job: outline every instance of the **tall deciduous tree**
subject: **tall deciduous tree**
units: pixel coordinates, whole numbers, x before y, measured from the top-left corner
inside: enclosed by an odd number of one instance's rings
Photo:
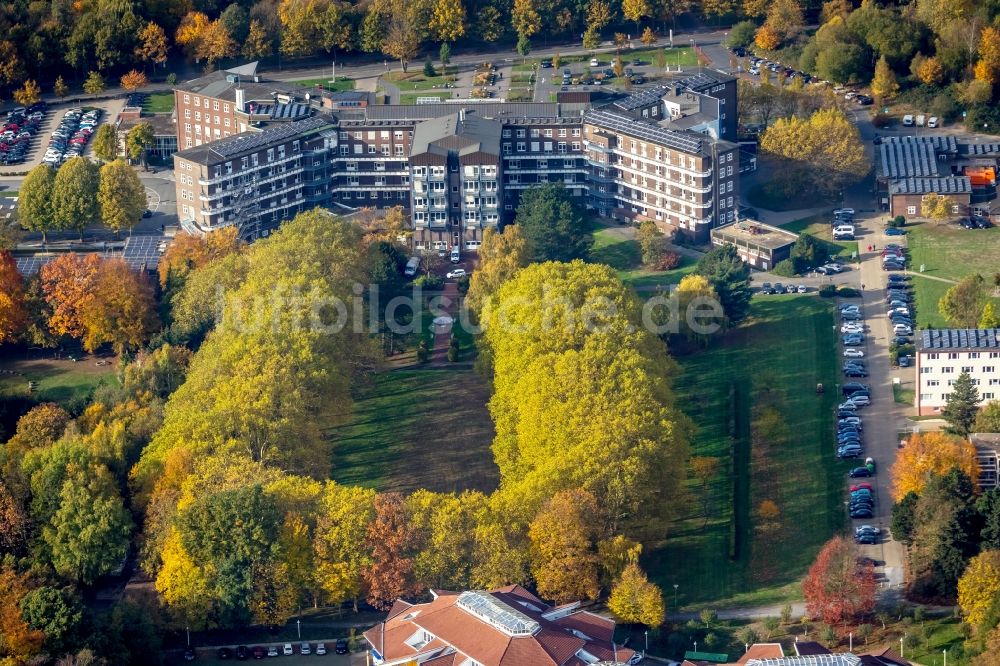
[[[979,409],[980,397],[978,390],[968,372],[962,372],[955,380],[947,397],[945,406],[941,409],[941,415],[948,423],[947,431],[966,438],[972,430]]]
[[[121,498],[116,481],[102,464],[69,473],[63,485],[59,499],[59,506],[50,523],[43,530],[43,537],[51,553],[53,567],[60,574],[79,583],[90,585],[100,576],[112,570],[123,561],[128,551],[132,526],[131,518]]]
[[[47,232],[58,228],[52,205],[52,196],[56,173],[54,169],[47,165],[43,164],[31,169],[20,186],[18,208],[18,218],[21,225],[27,230],[41,232],[44,244],[47,239]]]
[[[978,326],[981,329],[987,329],[1000,328],[1000,314],[997,313],[993,300],[986,302],[981,315]]]
[[[97,196],[104,225],[118,233],[123,229],[131,230],[141,219],[147,205],[147,198],[144,186],[131,166],[121,159],[117,159],[102,166],[100,170],[100,182]]]
[[[420,37],[413,18],[404,6],[399,6],[394,9],[389,20],[383,43],[381,48],[385,54],[400,61],[402,71],[406,72],[410,61],[415,57],[419,49]]]
[[[368,526],[367,539],[372,548],[369,565],[363,571],[363,576],[368,588],[368,602],[379,609],[389,609],[397,598],[407,595],[413,588],[413,562],[408,552],[412,532],[407,520],[404,498],[397,493],[383,493],[374,498],[374,518]]]
[[[520,39],[528,40],[541,29],[541,18],[535,6],[534,0],[514,0],[513,9],[511,15],[511,24]]]
[[[966,440],[939,432],[913,433],[898,453],[891,472],[893,482],[892,493],[895,500],[899,501],[911,491],[920,494],[932,475],[942,475],[953,468],[959,469],[971,478],[978,478],[975,447]]]
[[[247,38],[243,45],[241,53],[246,57],[253,59],[260,59],[271,55],[273,51],[273,43],[262,22],[257,19],[251,19],[249,26]]]
[[[524,190],[517,210],[516,221],[528,243],[534,261],[545,261],[549,260],[564,261],[586,258],[593,243],[593,238],[586,226],[581,210],[562,184],[548,184]]]
[[[97,198],[99,183],[99,171],[97,165],[84,157],[74,157],[63,164],[56,173],[53,183],[51,197],[52,213],[56,228],[77,231],[82,236],[84,230],[100,222],[100,210]]]
[[[145,74],[135,69],[133,69],[121,76],[120,81],[120,86],[124,89],[130,92],[134,92],[144,87],[148,84],[148,80]]]
[[[14,100],[19,104],[27,106],[37,103],[41,98],[41,88],[35,80],[31,79],[26,79],[21,87],[13,92]]]
[[[950,325],[957,328],[975,328],[980,320],[987,298],[985,279],[979,273],[965,277],[958,283],[948,289],[939,301],[938,306],[939,311],[947,320]]]
[[[94,282],[90,298],[85,300],[79,311],[80,322],[83,328],[82,345],[88,351],[94,351],[102,345],[107,343],[112,345],[117,353],[138,348],[146,341],[157,326],[153,293],[146,276],[135,271],[123,259],[113,258],[103,261]]]
[[[153,21],[149,21],[138,35],[139,42],[135,50],[136,57],[143,61],[158,65],[165,63],[167,59],[167,39],[163,28]]]
[[[126,135],[125,144],[126,154],[133,163],[138,161],[142,163],[144,169],[148,170],[147,158],[149,149],[155,144],[155,136],[153,128],[151,124],[147,122],[140,122],[131,128]]]
[[[90,71],[87,76],[83,84],[83,90],[88,94],[97,95],[101,93],[106,89],[106,84],[102,75],[96,71]]]
[[[465,34],[466,10],[461,0],[436,0],[429,27],[437,40],[445,43],[454,41]]]
[[[17,338],[27,319],[27,314],[25,308],[25,288],[23,279],[17,268],[16,262],[11,254],[6,251],[0,251],[0,344],[11,342]]]
[[[858,181],[868,173],[870,166],[857,128],[839,109],[831,108],[818,111],[805,120],[797,117],[781,118],[766,130],[761,140],[761,150],[783,161],[783,184],[788,192],[804,188],[811,188],[828,195],[836,194],[848,185]]]
[[[840,625],[854,620],[860,616],[870,612],[875,607],[877,586],[872,565],[859,563],[850,544],[839,536],[827,542],[817,556],[802,584],[808,611],[811,615],[830,625]]]
[[[81,338],[85,331],[80,312],[88,301],[93,298],[93,289],[100,267],[101,259],[97,254],[78,255],[74,253],[68,253],[60,256],[40,268],[41,284],[46,301],[53,310],[48,325],[51,331],[58,335],[68,335]]]
[[[158,270],[160,285],[166,292],[173,293],[182,287],[189,274],[215,260],[241,250],[243,245],[239,239],[237,228],[230,226],[202,235],[195,235],[184,232],[178,233],[159,261]]]
[[[874,77],[871,84],[872,93],[880,103],[894,99],[899,92],[900,88],[899,84],[893,71],[889,65],[883,53],[876,64]]]
[[[617,617],[626,622],[642,624],[651,627],[658,627],[664,621],[665,611],[662,593],[659,587],[649,581],[645,573],[635,563],[631,563],[625,569],[612,590],[607,606]]]
[[[20,603],[31,590],[29,573],[17,573],[13,563],[0,563],[0,596],[5,602],[0,604],[0,635],[4,639],[0,645],[0,658],[8,658],[14,663],[27,663],[31,658],[39,656],[43,648],[45,634],[40,630],[31,628],[23,616]]]
[[[1000,432],[1000,400],[991,400],[984,405],[978,412],[975,423],[974,431],[982,433],[995,433]]]
[[[587,491],[574,489],[559,491],[545,504],[531,523],[528,532],[531,543],[532,573],[540,596],[560,604],[575,600],[596,599],[599,593],[598,576],[598,560],[596,552],[596,525],[599,521],[594,520],[599,511],[596,499]]]
[[[356,611],[364,584],[363,571],[371,564],[371,553],[365,548],[368,531],[375,516],[374,504],[376,493],[372,490],[359,487],[341,486],[328,481],[324,489],[315,531],[316,581],[332,603],[338,605],[351,600]]]
[[[481,312],[487,301],[495,296],[502,284],[509,280],[522,268],[530,262],[529,248],[520,226],[510,224],[502,232],[494,228],[487,228],[483,235],[482,245],[479,250],[479,262],[476,270],[472,275],[466,301],[471,310],[477,313]]]
[[[1000,550],[986,550],[972,559],[958,583],[958,600],[967,624],[979,628],[994,608],[1000,596]]]
[[[111,162],[117,158],[119,152],[119,139],[115,126],[105,123],[100,125],[94,135],[93,142],[93,150],[96,157],[104,162]]]
[[[925,194],[921,199],[920,210],[923,216],[938,222],[950,219],[955,215],[954,209],[955,203],[951,198],[945,195],[934,193]]]
[[[69,92],[69,89],[67,85],[60,74],[55,80],[53,88],[53,92],[57,97],[62,98],[67,96]]]
[[[639,31],[641,21],[650,15],[652,10],[647,0],[623,0],[622,5],[622,13],[625,19],[632,21],[636,24],[636,30]]]

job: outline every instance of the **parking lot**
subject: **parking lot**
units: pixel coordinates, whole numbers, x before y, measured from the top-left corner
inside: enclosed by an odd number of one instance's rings
[[[66,111],[72,108],[83,108],[84,105],[65,102],[48,105],[48,110],[39,127],[39,131],[33,142],[24,162],[15,166],[1,167],[6,171],[26,172],[40,164],[45,153],[52,133],[58,126]],[[88,101],[85,108],[96,108],[101,110],[100,123],[114,122],[123,105],[123,100],[119,99]],[[92,156],[92,141],[88,141],[84,155]]]

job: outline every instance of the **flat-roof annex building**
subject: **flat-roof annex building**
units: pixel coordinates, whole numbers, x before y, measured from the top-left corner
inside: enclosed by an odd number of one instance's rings
[[[248,239],[264,235],[303,208],[319,205],[345,211],[401,205],[411,211],[414,249],[478,249],[485,228],[512,221],[523,189],[556,182],[600,214],[621,221],[653,220],[666,231],[676,230],[707,243],[709,229],[734,221],[739,197],[739,146],[734,142],[736,129],[736,79],[720,72],[709,71],[644,90],[597,108],[585,103],[504,103],[336,106],[324,99],[274,93],[272,102],[248,99],[268,96],[253,67],[247,66],[187,83],[176,90],[179,152],[174,155],[178,206],[182,226],[196,232],[236,223]],[[181,129],[190,114],[194,130]]]

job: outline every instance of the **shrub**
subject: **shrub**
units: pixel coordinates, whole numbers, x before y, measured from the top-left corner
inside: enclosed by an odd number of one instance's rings
[[[849,287],[839,287],[837,290],[837,294],[841,297],[847,298],[860,297],[861,294],[859,290]]]
[[[903,215],[898,215],[888,221],[888,227],[901,227],[905,226],[906,220]]]
[[[450,362],[456,362],[459,357],[459,352],[457,348],[453,346],[448,348],[447,355],[447,360]]]
[[[884,128],[892,124],[892,118],[885,114],[877,113],[872,116],[872,123],[874,127],[879,128]]]
[[[680,264],[683,256],[674,251],[666,251],[657,259],[651,264],[652,270],[659,271],[665,271],[677,268]]]
[[[792,277],[796,275],[796,270],[795,262],[791,259],[786,259],[781,261],[773,267],[772,272],[773,274],[785,277]]]
[[[463,276],[456,280],[457,284],[457,288],[460,294],[466,295],[469,289],[470,283],[470,276]]]
[[[835,285],[831,284],[825,284],[819,288],[818,295],[825,298],[834,297],[837,290]]]
[[[430,58],[428,58],[425,62],[423,69],[424,76],[429,78],[437,76],[436,71]]]
[[[435,290],[443,288],[444,280],[442,277],[435,275],[425,275],[420,276],[413,281],[415,285],[427,290]]]
[[[417,349],[416,356],[419,363],[423,363],[427,362],[430,356],[430,351],[426,340],[422,340],[419,344]]]

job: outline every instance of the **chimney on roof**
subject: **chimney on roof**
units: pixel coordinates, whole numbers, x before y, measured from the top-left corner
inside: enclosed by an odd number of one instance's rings
[[[462,122],[466,121],[465,120],[465,110],[466,109],[462,108],[459,111],[459,120]]]

